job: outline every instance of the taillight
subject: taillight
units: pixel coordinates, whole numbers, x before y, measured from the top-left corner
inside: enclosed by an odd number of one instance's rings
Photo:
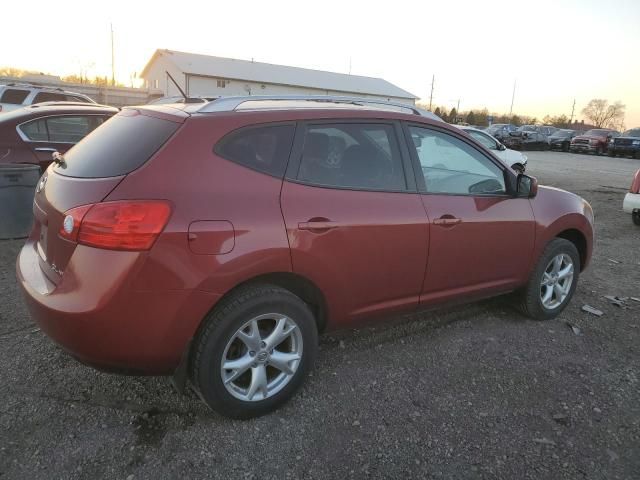
[[[141,201],[121,201],[107,202],[78,207],[66,212],[60,236],[72,241],[76,241],[80,244],[100,248],[118,250],[149,250],[164,228],[169,218],[171,211],[170,205],[164,201]]]

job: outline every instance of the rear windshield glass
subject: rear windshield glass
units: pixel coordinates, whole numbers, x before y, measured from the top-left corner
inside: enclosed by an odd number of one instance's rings
[[[55,166],[56,173],[74,177],[91,178],[112,177],[126,174],[142,166],[172,135],[179,128],[180,124],[154,117],[143,115],[134,110],[125,110],[104,123],[84,138],[64,155],[64,164]]]

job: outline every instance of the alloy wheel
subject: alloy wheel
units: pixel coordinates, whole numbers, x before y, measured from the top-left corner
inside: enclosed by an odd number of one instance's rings
[[[303,352],[303,343],[301,330],[295,322],[287,316],[279,314],[264,314],[250,320],[237,330],[226,345],[221,361],[220,372],[224,386],[231,395],[240,400],[250,402],[260,401],[269,398],[280,391],[288,384],[295,374],[301,361]]]
[[[564,253],[561,253],[552,258],[544,270],[540,286],[540,300],[545,309],[551,310],[555,309],[563,304],[570,292],[574,277],[574,265],[570,256]]]

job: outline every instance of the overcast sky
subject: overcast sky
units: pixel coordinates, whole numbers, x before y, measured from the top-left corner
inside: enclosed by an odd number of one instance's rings
[[[348,73],[350,61],[352,74],[382,77],[428,101],[432,75],[435,75],[434,103],[451,108],[460,100],[460,110],[485,107],[497,113],[509,111],[514,80],[518,80],[513,112],[525,115],[569,114],[575,97],[577,114],[592,97],[619,100],[627,105],[626,127],[640,126],[640,0],[538,0],[534,2],[489,0],[407,1],[252,1],[205,1],[143,2],[114,0],[109,2],[31,0],[27,2],[4,2],[0,35],[0,65],[64,75],[88,70],[90,75],[111,75],[110,21],[115,31],[115,64],[117,80],[127,83],[134,72],[140,72],[156,48],[162,48]]]

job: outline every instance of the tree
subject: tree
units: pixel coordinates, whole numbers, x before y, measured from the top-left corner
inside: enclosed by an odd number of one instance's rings
[[[625,105],[618,101],[611,105],[606,99],[592,99],[582,111],[582,114],[598,128],[603,128],[614,127],[623,123],[625,112]]]
[[[471,125],[476,125],[476,117],[473,111],[472,110],[468,112],[466,116],[466,122]]]
[[[458,114],[456,108],[454,108],[456,107],[452,108],[449,114],[448,119],[449,123],[457,123],[457,118]]]
[[[442,117],[442,113],[439,107],[436,107],[435,111],[434,112],[435,115],[439,117]]]

